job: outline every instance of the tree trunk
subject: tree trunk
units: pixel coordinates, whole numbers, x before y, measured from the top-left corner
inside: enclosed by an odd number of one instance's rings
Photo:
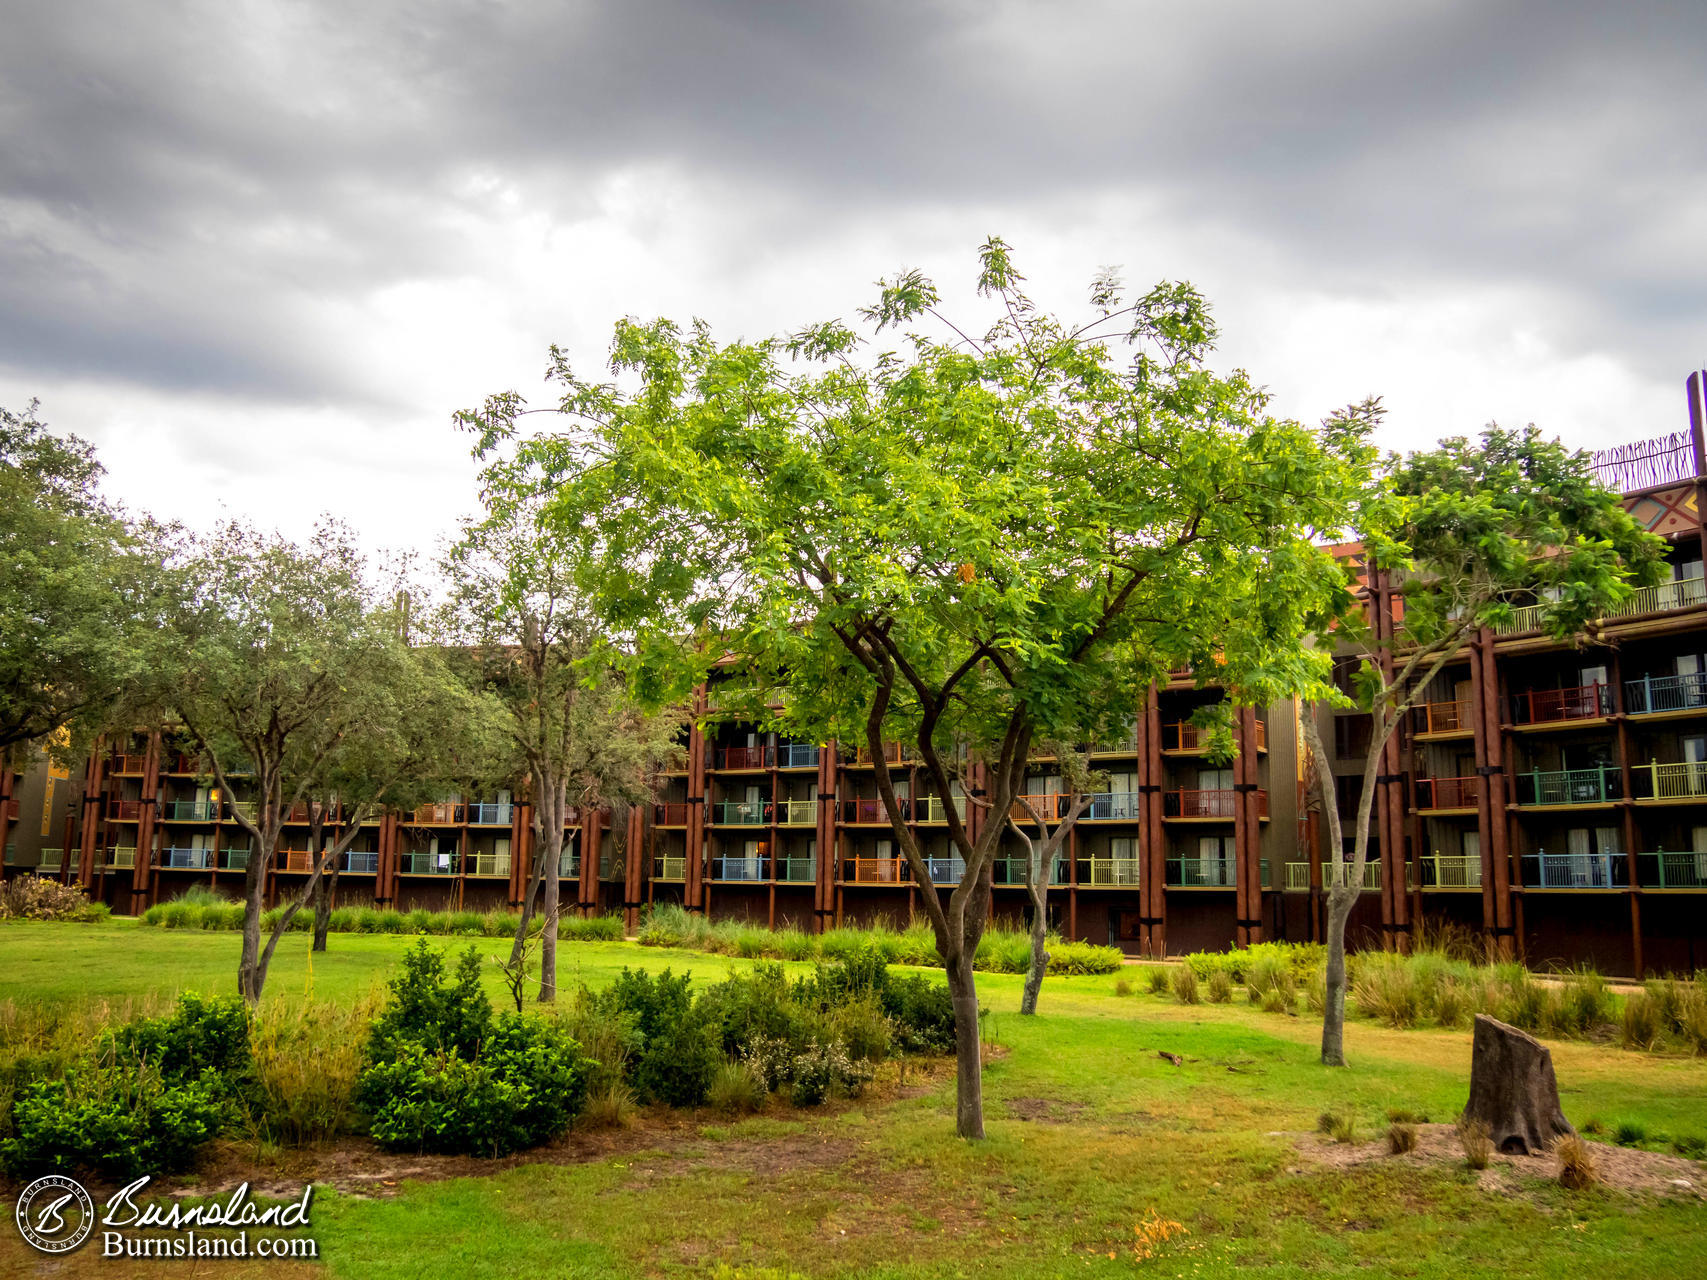
[[[540,952],[541,980],[538,998],[541,1003],[552,1003],[557,993],[556,971],[560,892],[559,861],[562,836],[558,837],[558,852],[549,854],[543,886],[541,946]]]
[[[1040,871],[1035,857],[1030,861],[1031,882],[1028,887],[1032,902],[1031,941],[1031,957],[1022,992],[1021,1015],[1035,1015],[1040,990],[1049,960],[1046,948],[1047,932],[1046,894],[1047,880]]]
[[[1325,972],[1325,992],[1321,1049],[1322,1065],[1344,1067],[1344,1029],[1347,980],[1345,933],[1351,910],[1357,899],[1357,893],[1336,887],[1329,891]]]
[[[312,951],[318,953],[327,951],[327,942],[337,874],[336,864],[320,876],[315,888],[315,911],[313,933]]]
[[[970,953],[962,948],[960,955],[945,965],[955,1018],[957,1070],[957,1135],[962,1138],[982,1140],[985,1135],[983,1120],[979,1007]]]
[[[1532,1155],[1548,1151],[1558,1138],[1576,1133],[1562,1113],[1550,1051],[1530,1035],[1484,1014],[1475,1016],[1469,1100],[1459,1123],[1479,1121],[1486,1124],[1495,1147],[1504,1153]]]
[[[245,875],[244,896],[245,907],[239,969],[239,993],[246,1003],[253,1005],[259,1000],[264,983],[265,975],[261,951],[261,924],[267,857],[262,851],[265,839],[258,841],[251,835],[251,846]]]

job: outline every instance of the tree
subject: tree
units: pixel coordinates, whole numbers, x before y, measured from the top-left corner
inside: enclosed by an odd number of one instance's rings
[[[252,778],[253,805],[232,804],[232,816],[251,838],[243,892],[245,911],[238,986],[250,1003],[260,999],[275,946],[294,916],[312,898],[326,869],[350,848],[360,828],[389,802],[447,775],[446,756],[472,713],[472,702],[446,674],[439,654],[410,648],[395,613],[375,594],[348,529],[327,522],[305,546],[233,521],[187,549],[191,588],[165,636],[158,667],[168,673],[169,705],[203,753],[224,798],[235,798],[237,778]],[[275,864],[282,828],[292,807],[312,803],[316,859],[308,881],[281,914],[263,948],[261,922],[267,871]],[[344,832],[328,845],[324,827],[335,816]]]
[[[1065,813],[1054,812],[1046,805],[1031,805],[1032,816],[1039,833],[1035,839],[1011,809],[1006,822],[1025,850],[1026,883],[1031,905],[1031,955],[1022,992],[1021,1015],[1034,1015],[1049,960],[1047,949],[1047,895],[1054,864],[1066,839],[1091,802],[1091,789],[1096,784],[1087,758],[1081,758],[1071,744],[1063,742],[1044,743],[1046,751],[1060,763],[1070,796]]]
[[[674,707],[647,711],[636,703],[610,659],[598,624],[576,585],[575,543],[538,524],[538,507],[519,476],[495,466],[486,473],[487,517],[467,525],[445,568],[454,585],[447,612],[447,631],[457,642],[457,669],[468,686],[491,701],[501,726],[500,774],[527,779],[534,826],[533,854],[510,963],[520,967],[536,903],[542,915],[539,1000],[555,1000],[561,864],[565,827],[572,811],[589,812],[609,803],[621,807],[649,799],[658,769],[678,754],[677,739],[683,720]],[[599,850],[583,845],[582,858],[597,858]]]
[[[1059,737],[1118,738],[1148,683],[1181,666],[1251,702],[1318,688],[1328,659],[1300,644],[1344,599],[1343,573],[1311,540],[1312,529],[1343,527],[1368,450],[1352,423],[1317,430],[1267,415],[1265,395],[1241,372],[1218,376],[1204,364],[1216,334],[1206,303],[1189,285],[1163,283],[1128,305],[1110,274],[1092,286],[1093,316],[1074,327],[1035,309],[1002,241],[983,246],[978,287],[990,314],[982,331],[950,321],[931,282],[912,271],[885,282],[862,324],[875,336],[919,324],[903,348],[866,357],[856,329],[832,320],[781,339],[717,344],[706,325],[624,321],[616,327],[609,382],[583,380],[553,351],[563,431],[520,435],[521,396],[505,392],[463,417],[482,431],[480,446],[552,494],[545,518],[588,548],[589,580],[607,625],[631,634],[636,689],[659,701],[677,695],[731,653],[719,708],[815,740],[860,743],[880,760],[886,739],[912,740],[939,796],[951,795],[950,759],[964,746],[980,760],[989,822],[944,813],[965,874],[941,896],[884,768],[875,780],[936,938],[957,1018],[958,1133],[983,1136],[977,993],[972,965],[991,902],[992,864],[1035,743]]]
[[[160,546],[161,531],[147,520],[131,518],[99,494],[102,470],[91,445],[73,436],[57,437],[37,418],[34,401],[20,414],[0,408],[0,589],[0,758],[27,744],[45,741],[70,724],[95,733],[122,699],[133,693],[148,673],[148,637],[157,626],[172,583]]]
[[[1514,599],[1532,597],[1542,602],[1542,626],[1557,639],[1575,637],[1637,585],[1654,580],[1664,541],[1644,532],[1594,474],[1591,457],[1544,438],[1533,426],[1519,432],[1491,425],[1475,443],[1463,437],[1443,440],[1436,449],[1387,458],[1359,511],[1366,576],[1386,573],[1395,580],[1403,606],[1402,626],[1374,618],[1359,604],[1322,640],[1360,659],[1353,695],[1330,700],[1368,712],[1372,726],[1361,777],[1351,858],[1346,862],[1335,780],[1313,716],[1303,717],[1306,742],[1322,797],[1330,853],[1322,1063],[1345,1066],[1343,1035],[1346,986],[1345,929],[1362,884],[1367,858],[1372,805],[1383,754],[1405,716],[1426,694],[1431,682],[1482,629],[1511,622]],[[1384,410],[1377,398],[1334,414],[1329,427],[1378,424]]]

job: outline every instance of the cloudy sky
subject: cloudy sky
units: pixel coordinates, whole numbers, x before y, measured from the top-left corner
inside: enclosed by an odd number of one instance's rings
[[[299,532],[324,509],[350,518],[371,545],[430,547],[471,504],[473,464],[449,414],[503,388],[536,395],[550,342],[597,366],[616,316],[704,316],[729,338],[785,331],[868,302],[877,276],[917,265],[953,299],[970,298],[975,246],[990,233],[1009,240],[1041,301],[1075,309],[1095,268],[1117,264],[1133,284],[1187,277],[1213,298],[1225,335],[1221,355],[1274,389],[1278,412],[1309,419],[1372,391],[1387,397],[1392,445],[1531,420],[1586,448],[1685,426],[1682,379],[1707,360],[1707,3],[1443,0],[1148,3],[530,3],[520,0],[325,3],[0,0],[0,404],[40,397],[47,421],[96,441],[124,498],[200,525],[232,511]]]

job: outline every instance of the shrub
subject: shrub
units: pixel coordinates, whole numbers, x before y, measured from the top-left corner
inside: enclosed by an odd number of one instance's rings
[[[1558,1182],[1569,1190],[1582,1190],[1598,1182],[1598,1173],[1589,1144],[1579,1137],[1571,1135],[1560,1139],[1554,1146],[1554,1154],[1558,1162]]]
[[[82,1064],[59,1078],[34,1081],[19,1092],[13,1107],[14,1136],[0,1143],[0,1161],[13,1176],[23,1178],[51,1171],[86,1171],[111,1180],[129,1180],[143,1173],[156,1175],[188,1169],[200,1148],[217,1134],[228,1116],[225,1082],[213,1071],[175,1083],[168,1082],[154,1064],[112,1059],[99,1065]]]
[[[1625,1000],[1620,1020],[1621,1044],[1628,1049],[1648,1050],[1652,1048],[1659,1038],[1661,1027],[1659,1011],[1655,1002],[1644,992],[1630,994]]]
[[[892,1027],[878,996],[869,993],[847,1001],[832,1011],[829,1018],[829,1027],[835,1039],[844,1046],[850,1058],[856,1061],[881,1062],[889,1057],[893,1038]]]
[[[1386,1115],[1390,1123],[1415,1125],[1429,1123],[1428,1113],[1419,1113],[1403,1108],[1388,1108]]]
[[[718,1071],[713,1079],[707,1095],[709,1103],[715,1108],[728,1114],[749,1113],[762,1108],[768,1091],[757,1073],[747,1062],[734,1061],[725,1063]]]
[[[22,875],[0,884],[0,919],[23,919],[53,921],[90,922],[108,919],[111,913],[105,903],[91,903],[79,887],[65,884],[36,875]]]
[[[1423,991],[1415,971],[1398,956],[1388,952],[1360,957],[1351,984],[1351,998],[1360,1014],[1399,1029],[1414,1027],[1421,1018],[1423,1010]]]
[[[795,1106],[816,1106],[834,1095],[856,1096],[873,1074],[866,1064],[853,1062],[839,1043],[831,1042],[809,1046],[806,1052],[796,1056],[792,1065],[791,1100]]]
[[[1168,970],[1161,966],[1149,966],[1145,971],[1148,988],[1152,994],[1164,994],[1169,990],[1170,982]]]
[[[1232,996],[1232,981],[1230,976],[1225,970],[1217,969],[1210,976],[1207,983],[1207,992],[1209,1000],[1214,1003],[1228,1003]]]
[[[586,1072],[579,1046],[551,1019],[507,1012],[494,1020],[476,1055],[469,1059],[447,1049],[429,1049],[420,1041],[398,1042],[392,1058],[372,1064],[362,1076],[360,1090],[370,1109],[372,1137],[387,1146],[437,1152],[499,1155],[540,1144],[564,1130],[586,1102]]]
[[[697,1006],[699,1015],[717,1027],[723,1054],[734,1055],[755,1036],[778,1037],[801,1049],[819,1030],[818,1020],[811,1017],[802,1003],[796,1000],[794,990],[780,965],[759,963],[747,974],[733,974],[700,995]]]
[[[1182,965],[1174,970],[1172,977],[1172,986],[1175,997],[1181,1004],[1194,1005],[1200,1002],[1197,978],[1195,971],[1187,965]]]
[[[1326,1004],[1326,981],[1324,972],[1318,970],[1308,978],[1305,984],[1305,1001],[1310,1012],[1317,1015],[1325,1014]]]
[[[1493,1152],[1493,1144],[1490,1131],[1484,1121],[1474,1120],[1459,1124],[1457,1131],[1459,1140],[1469,1168],[1479,1170],[1487,1168]]]
[[[1616,1013],[1616,1003],[1604,977],[1586,966],[1568,973],[1560,997],[1557,1024],[1562,1034],[1583,1035],[1613,1021]]]
[[[239,1087],[250,1076],[251,1058],[249,1013],[242,1000],[235,996],[209,999],[188,991],[180,995],[172,1012],[163,1017],[137,1019],[110,1033],[107,1053],[116,1059],[152,1063],[169,1084],[198,1078],[209,1070],[224,1078],[229,1088]]]
[[[1390,1154],[1397,1155],[1412,1152],[1416,1148],[1418,1136],[1416,1124],[1396,1122],[1390,1125],[1387,1134],[1388,1147]]]
[[[1337,1122],[1337,1115],[1330,1111],[1319,1113],[1317,1121],[1317,1132],[1324,1135],[1330,1134]]]
[[[893,1047],[909,1053],[945,1054],[954,1052],[956,1042],[955,1016],[951,996],[945,983],[933,982],[918,973],[902,976],[889,975],[880,996],[882,1009],[891,1022]]]
[[[1454,978],[1447,978],[1438,988],[1435,995],[1435,1020],[1442,1028],[1455,1028],[1461,1026],[1466,1020],[1473,1007],[1469,993],[1461,982]]]
[[[601,1013],[629,1018],[634,1031],[636,1045],[632,1063],[632,1084],[641,1098],[680,1107],[700,1105],[724,1057],[722,1030],[712,1004],[697,1013],[689,990],[690,975],[675,976],[668,968],[656,976],[625,968],[614,983],[595,998]]]
[[[1293,997],[1289,989],[1283,989],[1279,987],[1271,987],[1262,997],[1262,1008],[1264,1012],[1273,1013],[1290,1013],[1294,1002]]]
[[[472,1060],[492,1025],[492,1007],[481,985],[479,953],[472,945],[459,957],[454,978],[445,980],[443,955],[422,939],[403,956],[401,973],[388,984],[392,997],[371,1027],[368,1057],[375,1063],[384,1062],[399,1045],[411,1044]]]
[[[559,920],[559,938],[581,941],[622,941],[625,935],[623,919],[620,915],[609,914],[593,917],[572,917]]]
[[[1707,1136],[1693,1135],[1679,1135],[1671,1139],[1671,1147],[1676,1154],[1687,1158],[1699,1160],[1707,1155]]]

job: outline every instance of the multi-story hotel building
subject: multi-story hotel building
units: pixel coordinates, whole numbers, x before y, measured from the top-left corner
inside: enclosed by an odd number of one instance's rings
[[[1692,972],[1707,955],[1702,925],[1707,896],[1707,591],[1702,584],[1705,498],[1703,374],[1688,379],[1689,429],[1598,456],[1601,472],[1645,527],[1668,539],[1671,581],[1641,590],[1581,644],[1553,643],[1535,628],[1539,605],[1519,606],[1511,626],[1483,633],[1438,677],[1386,753],[1377,781],[1369,867],[1350,940],[1398,944],[1426,921],[1449,921],[1511,944],[1534,962],[1592,962],[1608,973]],[[901,857],[875,786],[875,770],[887,768],[939,884],[961,875],[943,815],[953,804],[976,830],[994,819],[979,794],[938,796],[900,743],[875,762],[865,751],[785,739],[706,717],[687,732],[684,767],[662,777],[653,805],[619,814],[585,813],[570,827],[561,868],[565,903],[586,911],[623,911],[632,925],[645,903],[671,901],[718,916],[812,928],[913,916],[921,890]],[[1239,712],[1235,760],[1210,761],[1191,714],[1222,694],[1182,679],[1149,690],[1124,741],[1098,745],[1090,763],[1105,778],[1052,869],[1051,922],[1065,934],[1156,956],[1272,938],[1319,939],[1324,911],[1322,827],[1303,780],[1296,704]],[[8,874],[46,874],[79,883],[123,913],[173,897],[191,884],[240,885],[250,850],[232,806],[167,735],[145,733],[89,759],[80,779],[41,769],[0,776]],[[340,870],[339,900],[398,906],[500,907],[520,900],[533,837],[526,803],[501,792],[387,815],[364,829]],[[1340,780],[1338,805],[1354,812],[1368,717],[1319,709],[1319,726]],[[1034,761],[1014,817],[1033,826],[1066,810],[1060,769],[1043,757]],[[1010,835],[994,871],[994,912],[1017,920],[1029,910],[1020,842]],[[307,813],[296,813],[268,879],[272,899],[308,874]],[[1375,616],[1396,616],[1393,586],[1377,569],[1365,582]],[[697,695],[702,714],[716,686]]]

